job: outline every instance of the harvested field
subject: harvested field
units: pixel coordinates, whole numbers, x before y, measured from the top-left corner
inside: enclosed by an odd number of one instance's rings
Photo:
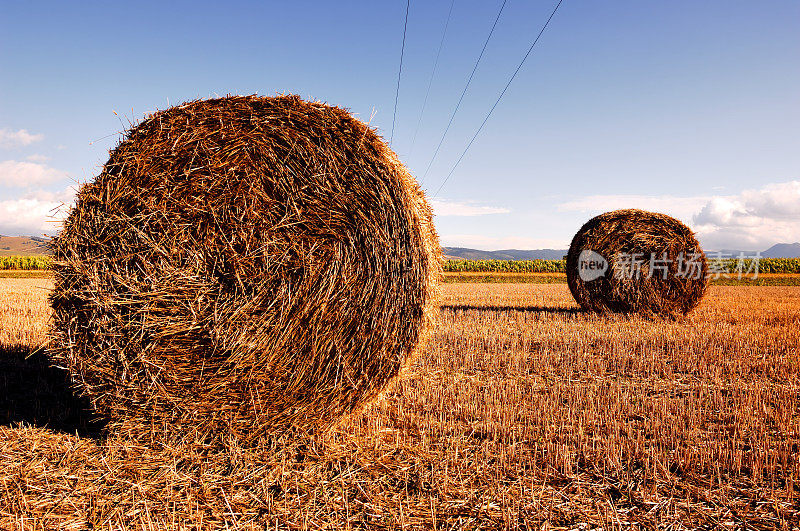
[[[567,276],[563,273],[495,273],[473,272],[444,272],[442,280],[445,283],[527,283],[542,284],[567,283]],[[800,274],[784,273],[759,273],[758,277],[731,274],[710,280],[710,285],[747,286],[800,286]]]
[[[800,526],[800,506],[795,489],[800,473],[797,457],[800,441],[800,287],[711,286],[701,305],[684,320],[664,321],[636,317],[588,315],[578,310],[565,284],[444,284],[440,326],[405,378],[395,384],[378,402],[315,439],[284,439],[255,451],[230,447],[220,453],[179,440],[154,449],[123,439],[101,439],[86,427],[87,416],[68,417],[59,411],[80,412],[54,376],[42,375],[31,400],[55,402],[10,418],[22,405],[8,400],[9,391],[24,388],[13,378],[29,378],[45,368],[36,361],[48,317],[46,291],[49,281],[41,279],[1,279],[0,284],[0,339],[7,366],[1,389],[3,424],[0,434],[0,529],[275,529],[409,529],[432,528],[483,529],[611,527],[634,523],[646,528],[719,527],[790,529]]]

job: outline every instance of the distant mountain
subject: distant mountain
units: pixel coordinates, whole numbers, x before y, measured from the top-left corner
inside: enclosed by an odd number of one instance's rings
[[[511,249],[491,251],[457,247],[443,247],[442,252],[446,259],[459,259],[482,260],[492,259],[501,260],[532,260],[537,259],[556,260],[564,258],[567,253],[567,249],[541,249],[527,250]],[[34,236],[13,237],[0,235],[0,256],[32,256],[49,254],[48,239]],[[783,243],[774,245],[760,254],[762,258],[800,258],[800,241],[791,244]],[[756,252],[725,249],[721,253],[726,257],[737,257],[742,253],[746,256],[753,256]],[[713,257],[717,251],[707,251],[707,255]]]
[[[717,258],[721,256],[722,258],[727,259],[733,258],[734,259],[741,257],[739,256],[750,257],[756,255],[756,251],[748,250],[743,250],[723,249],[719,251],[705,250],[704,251],[707,257],[712,258]],[[763,253],[761,256],[763,257]]]
[[[561,259],[567,254],[567,250],[542,249],[532,250],[521,250],[513,249],[493,251],[488,251],[456,247],[443,247],[442,251],[445,258],[454,259],[485,260],[526,260],[541,259],[554,260]]]
[[[800,258],[800,243],[795,243],[789,244],[783,243],[774,245],[768,249],[760,253],[760,258]],[[706,250],[706,255],[711,258],[716,258],[720,252],[723,258],[737,258],[741,256],[748,257],[755,256],[756,252],[751,250],[746,251],[726,249],[719,251]]]
[[[761,253],[761,256],[767,258],[800,258],[800,242],[796,242],[791,244],[786,243],[773,245],[773,246]]]
[[[0,256],[33,256],[50,254],[47,245],[48,240],[40,237],[28,237],[24,236],[20,237],[8,236],[4,236],[0,235]]]
[[[442,252],[446,259],[491,260],[530,260],[537,259],[556,260],[561,259],[567,254],[568,250],[539,249],[535,250],[523,250],[513,249],[493,251],[487,251],[468,248],[452,247],[443,247]],[[762,258],[800,258],[800,242],[789,244],[777,244],[760,253]],[[719,252],[725,258],[736,258],[742,255],[746,257],[754,256],[757,252],[726,249],[719,251],[706,251],[707,256],[714,258]]]

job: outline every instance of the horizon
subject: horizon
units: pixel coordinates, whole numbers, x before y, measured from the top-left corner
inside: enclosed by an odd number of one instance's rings
[[[440,245],[442,249],[484,252],[489,253],[514,252],[543,252],[550,251],[567,253],[569,246],[562,248],[544,248],[528,249],[514,248],[492,249],[485,249],[457,246]],[[756,253],[762,253],[771,250],[776,247],[786,246],[791,247],[795,246],[800,247],[800,242],[779,242],[765,249],[728,249],[724,248],[716,249],[703,249],[706,254],[733,252]],[[55,236],[17,235],[0,234],[0,238],[28,238],[35,241],[45,242]],[[510,259],[514,261],[520,259]]]
[[[584,221],[604,211],[633,207],[672,215],[692,228],[705,249],[767,249],[776,243],[800,242],[800,151],[795,131],[800,115],[800,40],[797,34],[800,4],[783,0],[769,5],[682,2],[659,5],[628,1],[603,6],[564,2],[452,176],[446,178],[556,3],[507,3],[438,155],[430,161],[502,3],[456,2],[442,42],[450,2],[410,4],[395,124],[393,120],[405,5],[358,2],[350,4],[305,3],[288,5],[279,24],[267,6],[245,2],[246,9],[203,9],[203,4],[157,6],[160,17],[151,17],[155,4],[94,7],[51,2],[4,5],[0,19],[0,68],[4,73],[0,88],[0,233],[14,235],[55,234],[60,204],[70,204],[77,184],[94,178],[124,129],[152,112],[183,101],[222,94],[291,93],[345,107],[378,130],[427,191],[442,245],[486,250],[564,248]],[[144,36],[135,47],[115,46],[120,34],[135,30]],[[440,41],[443,45],[435,76],[431,76]]]

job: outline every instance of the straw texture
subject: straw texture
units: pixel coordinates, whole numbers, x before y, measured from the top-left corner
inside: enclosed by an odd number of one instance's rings
[[[628,313],[675,318],[686,314],[698,304],[706,291],[708,272],[707,260],[691,230],[681,222],[669,216],[636,209],[625,209],[602,214],[588,221],[573,238],[568,254],[566,267],[569,287],[575,299],[584,310],[602,313]],[[579,273],[579,260],[583,251],[593,251],[608,260],[608,271],[602,276],[586,281]]]
[[[74,380],[99,412],[113,419],[112,425],[140,426],[143,430],[193,430],[204,438],[221,433],[245,442],[268,432],[324,427],[377,395],[411,357],[429,329],[440,268],[440,250],[429,207],[417,183],[374,131],[342,109],[292,97],[232,96],[188,103],[155,113],[128,131],[94,182],[84,185],[53,247],[56,263],[51,352],[54,359],[71,370]]]

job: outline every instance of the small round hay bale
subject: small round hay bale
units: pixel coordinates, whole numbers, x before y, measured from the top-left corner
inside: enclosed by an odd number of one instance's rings
[[[584,310],[602,313],[633,313],[674,318],[686,314],[699,303],[707,287],[708,267],[707,260],[692,231],[681,222],[669,216],[636,209],[625,209],[602,214],[584,224],[571,242],[566,265],[568,284],[575,299]]]
[[[52,342],[54,359],[71,370],[76,382],[97,409],[119,425],[150,424],[205,434],[222,433],[244,440],[289,429],[309,429],[327,425],[376,396],[412,356],[429,329],[441,259],[430,208],[415,180],[374,131],[341,108],[303,101],[298,97],[228,97],[186,103],[151,115],[127,132],[94,182],[84,185],[53,247],[55,257]]]

